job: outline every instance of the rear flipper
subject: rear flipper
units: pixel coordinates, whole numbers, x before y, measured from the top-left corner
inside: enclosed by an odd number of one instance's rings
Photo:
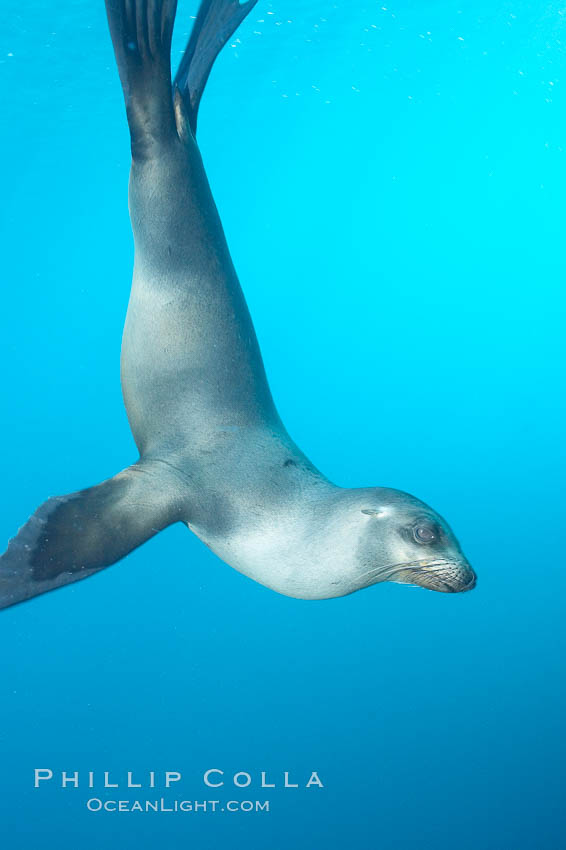
[[[171,82],[171,67],[170,52],[177,0],[105,0],[108,21],[123,90],[132,140],[133,159],[150,155],[155,146],[171,140],[177,134],[182,138],[186,133],[186,121],[195,135],[199,104],[213,64],[221,50],[243,20],[256,4],[258,0],[249,0],[240,4],[239,0],[202,0],[187,46],[174,81],[175,107]]]
[[[5,608],[35,596],[90,576],[120,559],[164,528],[181,518],[180,506],[170,501],[166,488],[159,489],[159,478],[140,462],[97,486],[63,497],[51,498],[38,509],[10,542],[6,551],[0,558],[0,608]]]
[[[200,101],[213,64],[223,47],[259,0],[252,0],[242,3],[237,0],[202,0],[189,41],[176,74],[174,84],[182,96],[192,131],[196,135],[197,116]]]
[[[106,0],[106,11],[125,101],[131,137],[133,158],[148,156],[154,147],[175,138],[176,128],[172,98],[170,52],[177,0]]]

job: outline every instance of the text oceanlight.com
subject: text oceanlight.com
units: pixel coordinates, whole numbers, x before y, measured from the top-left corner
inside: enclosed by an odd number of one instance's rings
[[[270,801],[232,800],[225,801],[215,800],[203,800],[199,801],[185,800],[167,800],[163,798],[156,800],[102,800],[98,798],[90,798],[85,805],[90,812],[109,812],[113,813],[128,812],[203,813],[230,812],[270,812]]]

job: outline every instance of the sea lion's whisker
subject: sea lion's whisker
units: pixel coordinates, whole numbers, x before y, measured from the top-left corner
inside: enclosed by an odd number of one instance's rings
[[[414,569],[431,574],[440,572],[450,561],[444,558],[433,559],[422,559],[380,566],[366,572],[360,576],[360,580],[365,588],[374,582],[372,581],[381,574],[388,574],[388,580],[393,580],[389,577],[406,570]]]
[[[421,559],[417,560],[388,564],[373,568],[366,572],[360,575],[360,580],[370,575],[391,570],[398,571],[402,569],[409,569],[414,568],[425,569],[428,567],[441,566],[449,563],[448,559]]]

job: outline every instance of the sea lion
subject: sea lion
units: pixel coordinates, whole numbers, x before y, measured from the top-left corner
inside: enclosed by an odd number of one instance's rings
[[[129,201],[135,248],[133,280],[123,339],[121,369],[124,400],[139,455],[137,462],[97,486],[45,502],[26,523],[0,559],[0,607],[6,607],[89,576],[110,565],[172,523],[183,522],[228,564],[265,586],[294,598],[317,599],[341,596],[379,582],[397,581],[446,592],[470,590],[476,578],[446,522],[427,505],[406,493],[382,488],[342,489],[317,470],[286,432],[272,400],[252,322],[232,262],[196,141],[197,114],[201,95],[217,54],[258,0],[203,0],[185,53],[172,85],[170,51],[177,0],[106,0],[107,15],[126,105],[132,153]]]

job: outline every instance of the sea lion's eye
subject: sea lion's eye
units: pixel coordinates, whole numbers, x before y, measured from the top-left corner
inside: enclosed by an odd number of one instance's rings
[[[435,542],[438,538],[438,532],[434,525],[426,524],[418,524],[413,529],[413,535],[416,542],[424,544]]]

